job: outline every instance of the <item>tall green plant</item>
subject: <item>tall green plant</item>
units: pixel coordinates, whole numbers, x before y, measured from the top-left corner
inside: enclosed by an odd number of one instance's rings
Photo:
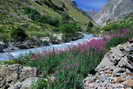
[[[81,30],[80,25],[79,25],[75,23],[70,23],[72,24],[63,24],[59,26],[59,31],[62,32],[64,36],[63,37],[64,41],[67,41],[72,40],[73,37],[75,37],[77,32]]]
[[[92,69],[93,71],[95,68],[100,62],[102,58],[104,53],[100,51],[92,50],[87,51],[83,52],[81,52],[76,49],[75,51],[67,52],[60,54],[56,55],[52,54],[51,55],[39,58],[39,60],[35,59],[37,60],[28,59],[30,58],[28,57],[27,61],[25,57],[21,62],[19,60],[19,64],[20,63],[24,65],[29,66],[35,67],[42,71],[44,75],[44,80],[41,80],[37,82],[37,83],[33,85],[34,88],[32,89],[45,89],[43,88],[50,89],[83,89],[82,80],[86,77],[88,73],[92,73]],[[51,77],[55,77],[55,80],[51,80]],[[31,57],[34,58],[34,57],[35,56]]]

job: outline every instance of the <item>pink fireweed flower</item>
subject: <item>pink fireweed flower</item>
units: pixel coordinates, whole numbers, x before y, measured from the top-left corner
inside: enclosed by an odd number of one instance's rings
[[[95,48],[97,50],[104,50],[106,46],[107,41],[103,39],[92,39],[89,43],[88,41],[89,48]]]
[[[31,58],[34,60],[41,58],[41,55],[39,54],[33,54]]]
[[[109,33],[104,36],[104,39],[109,40],[113,39],[111,38],[122,37],[126,36],[130,33],[129,29],[121,29],[121,30],[115,33]]]
[[[127,34],[130,32],[129,29],[122,29],[120,32],[120,33]]]

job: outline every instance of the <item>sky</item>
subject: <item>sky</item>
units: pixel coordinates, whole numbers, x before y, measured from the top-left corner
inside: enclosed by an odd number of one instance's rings
[[[75,0],[79,8],[80,8],[85,11],[92,11],[93,10],[100,11],[107,2],[109,0]]]

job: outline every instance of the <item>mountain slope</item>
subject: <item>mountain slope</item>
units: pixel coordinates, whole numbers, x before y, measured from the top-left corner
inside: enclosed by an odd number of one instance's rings
[[[117,20],[120,18],[124,18],[123,17],[128,15],[129,14],[133,13],[133,8],[132,10],[133,6],[133,0],[109,0],[109,1],[105,7],[104,7],[102,11],[98,13],[94,19],[95,20],[97,24],[102,25],[106,25],[107,22]]]
[[[27,32],[29,35],[34,36],[44,36],[48,34],[49,32],[50,31],[57,28],[57,26],[66,21],[67,23],[70,22],[76,22],[80,24],[83,29],[85,29],[87,25],[91,19],[74,6],[73,1],[69,0],[0,0],[0,32],[4,30],[5,32],[5,28],[8,29],[5,33],[9,32],[10,29],[16,28],[21,25],[28,25],[29,29]]]

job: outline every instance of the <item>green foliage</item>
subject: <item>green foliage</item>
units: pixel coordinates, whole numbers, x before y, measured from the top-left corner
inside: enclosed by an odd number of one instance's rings
[[[129,37],[115,37],[117,38],[112,38],[107,44],[107,48],[109,49],[118,45],[124,43],[128,41]]]
[[[111,23],[100,29],[105,32],[108,31],[112,31],[110,32],[117,30],[119,30],[125,28],[129,28],[133,29],[133,17],[127,17],[129,18],[125,18],[122,20]]]
[[[109,24],[103,28],[102,29],[103,31],[107,31],[116,30],[121,28],[119,24]]]
[[[117,21],[109,24],[102,28],[101,27],[101,31],[107,33],[105,32],[110,33],[113,35],[113,34],[118,36],[115,37],[111,37],[113,38],[107,43],[107,49],[111,49],[109,48],[114,47],[118,45],[119,44],[125,43],[126,42],[133,37],[133,30],[132,32],[133,26],[133,17],[127,17],[122,20]],[[125,32],[124,30],[125,28]],[[123,35],[124,34],[126,35]]]
[[[74,22],[73,18],[72,18],[66,13],[63,14],[62,23],[65,24],[66,24]]]
[[[39,59],[33,60],[35,56],[32,56],[32,59],[31,56],[27,58],[23,58],[14,62],[14,61],[9,63],[16,63],[23,64],[25,66],[29,66],[38,68],[42,73],[43,71],[44,80],[41,80],[36,83],[33,85],[33,89],[45,89],[43,88],[50,89],[83,89],[82,83],[83,79],[87,76],[88,73],[92,73],[92,72],[100,62],[102,58],[104,53],[100,51],[92,50],[91,50],[84,52],[80,52],[80,51],[76,49],[75,51],[67,52],[60,54],[56,55],[53,53],[52,53],[48,56],[43,57],[39,57]],[[55,78],[54,82],[53,80],[52,82],[51,78],[53,75]]]
[[[31,19],[36,21],[36,20],[40,19],[41,15],[38,11],[32,8],[24,8],[24,12],[27,16],[28,14],[29,19],[30,17]]]
[[[10,34],[11,39],[15,41],[23,41],[28,38],[28,37],[25,31],[21,28],[16,28],[18,29],[13,29]]]
[[[95,26],[92,22],[89,22],[87,26],[87,30],[85,30],[89,33],[91,33],[95,34],[99,33],[100,30],[98,29],[100,29],[99,26]]]
[[[44,89],[44,86],[45,88],[48,84],[48,81],[44,79],[41,79],[36,82],[38,83],[33,84],[32,89]]]
[[[8,25],[0,25],[0,35],[1,33],[0,39],[7,40],[11,40],[11,36],[10,35],[11,31],[12,31],[18,27],[19,26],[15,25],[10,24]]]
[[[55,26],[59,26],[60,22],[58,18],[56,17],[46,16],[42,16],[38,21],[42,23],[50,24],[51,25]]]
[[[49,24],[54,26],[58,26],[59,24],[59,19],[57,17],[49,16],[42,16],[39,12],[34,9],[30,8],[24,8],[25,14],[29,16],[29,18],[33,19],[32,20],[46,24]]]
[[[117,46],[119,44],[126,43],[128,40],[133,38],[133,32],[131,28],[131,31],[126,35],[125,36],[112,38],[107,44],[107,48],[109,49],[109,48]]]
[[[85,28],[89,20],[90,22],[90,18],[84,14],[79,10],[78,10],[72,6],[71,1],[70,2],[65,0],[40,0],[36,2],[37,1],[31,0],[13,0],[7,1],[9,0],[3,0],[5,1],[1,1],[0,4],[1,7],[0,8],[1,9],[0,14],[0,25],[6,24],[16,24],[29,23],[34,23],[36,25],[40,26],[44,29],[45,29],[45,26],[44,28],[39,24],[43,24],[43,25],[47,24],[53,26],[53,27],[57,27],[62,24],[60,23],[65,23],[69,22],[68,19],[69,19],[71,23],[71,21],[76,22],[77,22],[82,26],[80,27]],[[39,33],[42,37],[44,32],[45,34],[45,31],[40,31],[37,35],[39,35]],[[46,27],[47,30],[52,29],[51,28],[49,25],[48,29]],[[33,34],[35,34],[34,36],[36,36],[35,32],[36,33],[38,31],[34,31]],[[5,38],[7,38],[7,35],[5,31]],[[64,10],[68,10],[69,11],[64,11]],[[29,31],[29,33],[32,33],[32,32]],[[51,33],[51,31],[48,32]],[[57,8],[52,8],[55,7]]]
[[[110,49],[112,47],[114,47],[120,44],[126,43],[127,41],[133,38],[133,30],[131,29],[130,29],[128,34],[126,34],[123,36],[112,38],[107,44],[107,48]],[[119,33],[122,35],[124,33]],[[115,31],[115,33],[116,33],[116,32]]]
[[[58,29],[59,29],[59,31],[63,33],[63,39],[64,41],[68,41],[73,40],[71,39],[77,35],[75,34],[81,30],[80,25],[75,23],[70,23],[72,24],[64,24],[60,25]]]
[[[88,23],[88,28],[90,28],[94,27],[94,24],[91,22]]]
[[[81,30],[80,25],[75,23],[71,23],[73,24],[62,24],[59,28],[60,31],[65,34],[74,34],[79,31]]]

